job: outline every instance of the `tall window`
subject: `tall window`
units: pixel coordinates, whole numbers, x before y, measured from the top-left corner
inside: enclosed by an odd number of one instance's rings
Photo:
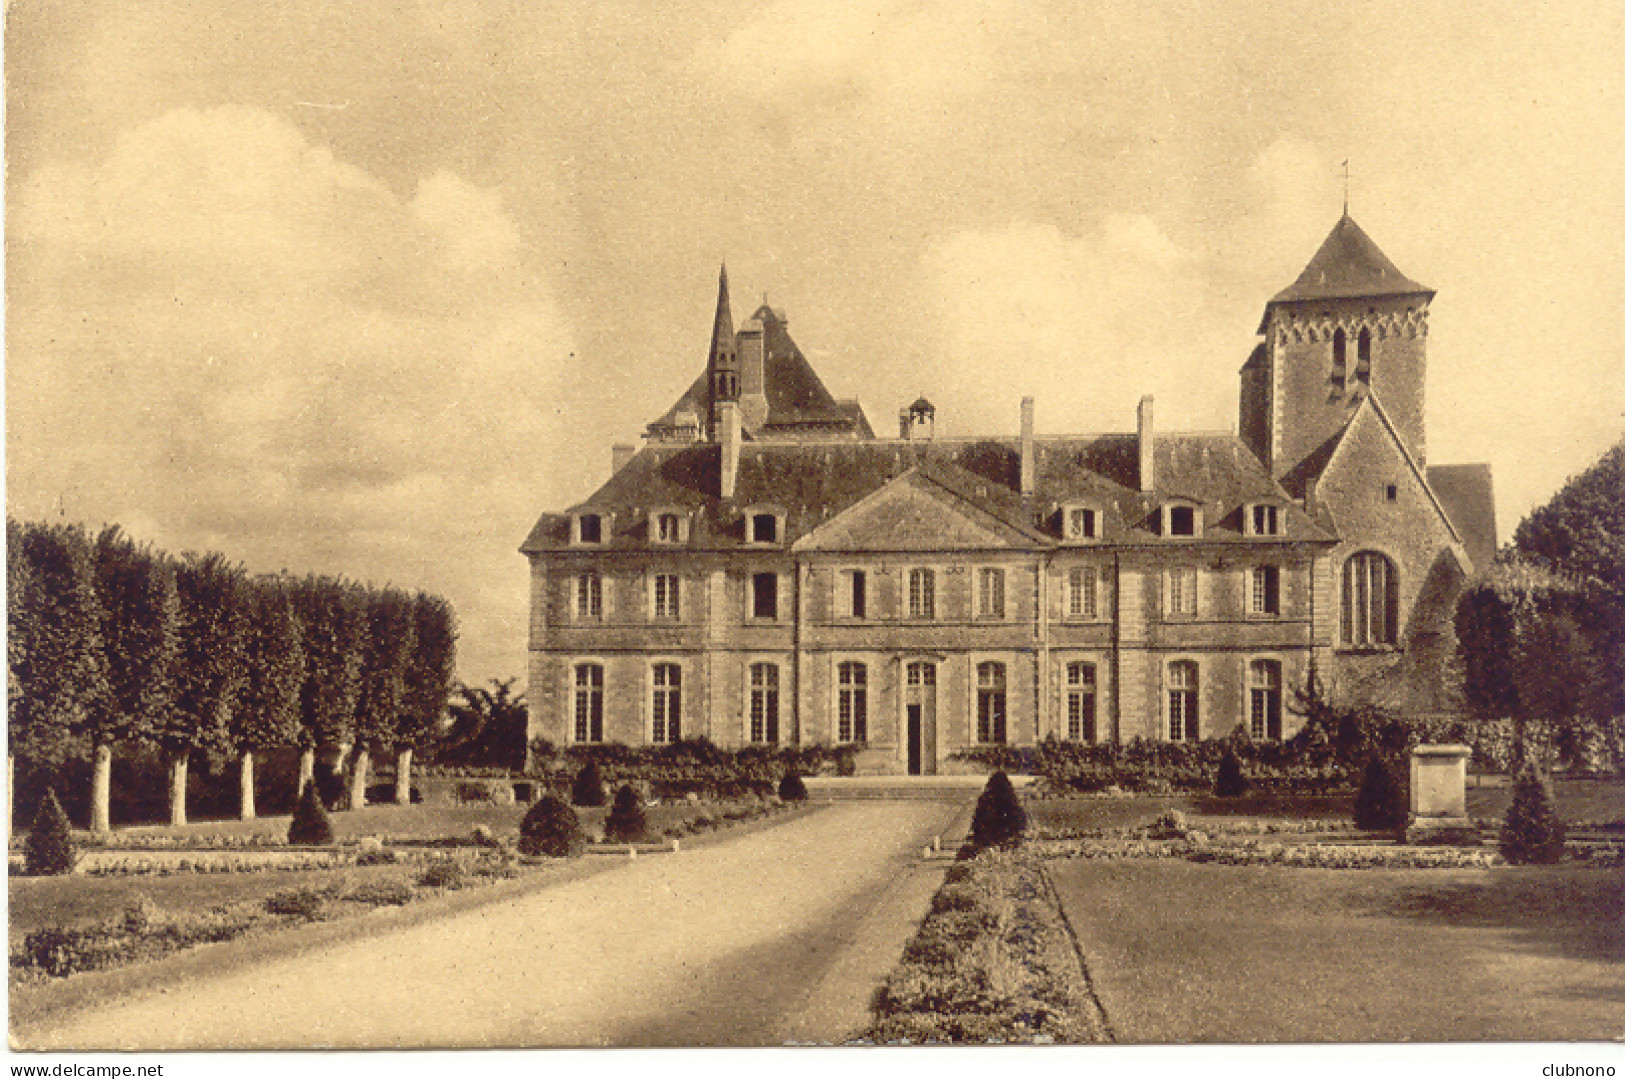
[[[602,616],[602,579],[597,573],[588,572],[580,575],[576,580],[576,617],[581,620],[600,620]]]
[[[865,571],[861,569],[841,570],[839,581],[838,611],[841,616],[859,619],[866,618],[867,583]]]
[[[656,519],[657,536],[658,542],[668,544],[679,542],[681,537],[680,517],[675,513],[660,513]]]
[[[1397,641],[1397,575],[1390,560],[1379,552],[1363,551],[1353,555],[1344,564],[1342,586],[1342,641],[1349,646],[1391,645]]]
[[[1003,619],[1005,615],[1005,570],[997,568],[982,568],[979,575],[978,611],[980,617],[987,619]]]
[[[1255,660],[1249,665],[1250,733],[1254,739],[1280,740],[1282,736],[1282,695],[1281,668],[1278,662],[1271,660]]]
[[[1198,574],[1195,567],[1173,567],[1166,572],[1166,586],[1167,614],[1174,616],[1192,617],[1197,614],[1197,596]]]
[[[908,572],[908,605],[909,617],[915,619],[935,619],[934,586],[934,571],[930,569],[916,568]]]
[[[867,740],[866,714],[867,710],[867,675],[865,663],[853,661],[839,663],[838,671],[838,741],[845,743],[852,742],[863,742]]]
[[[1098,618],[1098,573],[1094,566],[1075,566],[1070,568],[1068,575],[1067,602],[1067,613],[1070,618],[1093,619]]]
[[[653,617],[658,620],[674,621],[680,619],[680,578],[674,574],[657,574],[653,580]]]
[[[1004,664],[987,660],[977,665],[978,699],[978,742],[990,744],[1003,744],[1006,740],[1006,681]]]
[[[759,619],[778,619],[778,575],[774,573],[755,573],[751,578],[752,590],[752,617]]]
[[[1271,565],[1254,567],[1251,572],[1250,601],[1249,609],[1253,615],[1278,615],[1280,611],[1279,582],[1279,567]]]
[[[1371,381],[1371,360],[1372,340],[1370,328],[1362,328],[1357,339],[1357,356],[1354,381],[1369,388]]]
[[[1347,338],[1345,331],[1339,327],[1333,335],[1332,348],[1333,353],[1332,362],[1331,380],[1338,389],[1342,389],[1346,382]]]
[[[1168,701],[1168,735],[1170,741],[1196,741],[1199,737],[1198,704],[1198,670],[1195,661],[1176,661],[1169,664],[1167,673]]]
[[[1066,670],[1067,686],[1067,738],[1072,741],[1092,743],[1097,740],[1096,723],[1096,673],[1094,664],[1085,662],[1068,663]]]
[[[594,663],[583,663],[575,666],[574,725],[574,740],[579,743],[597,743],[603,741],[603,709],[604,671],[601,665]]]
[[[770,663],[755,663],[750,665],[750,741],[754,743],[776,743],[779,739],[779,667]]]
[[[653,667],[653,685],[651,741],[658,744],[678,741],[681,737],[681,669],[677,664],[659,663]]]

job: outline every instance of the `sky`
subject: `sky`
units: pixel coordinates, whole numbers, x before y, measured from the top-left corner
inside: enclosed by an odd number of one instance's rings
[[[460,614],[460,674],[470,682],[523,675],[527,568],[517,548],[538,515],[580,501],[608,476],[612,442],[634,442],[704,366],[720,265],[726,260],[737,317],[768,297],[836,397],[859,397],[882,435],[900,406],[925,393],[949,434],[1014,434],[1022,395],[1035,396],[1040,434],[1130,430],[1138,397],[1153,394],[1160,429],[1233,430],[1240,368],[1268,297],[1291,282],[1341,215],[1346,181],[1350,213],[1405,274],[1431,287],[1428,461],[1492,464],[1501,535],[1625,433],[1625,274],[1619,238],[1625,231],[1625,7],[1614,0],[1323,3],[922,0],[615,3],[13,1],[7,6],[6,393],[7,512],[22,518],[112,522],[170,551],[217,549],[254,571],[327,572],[446,595]]]

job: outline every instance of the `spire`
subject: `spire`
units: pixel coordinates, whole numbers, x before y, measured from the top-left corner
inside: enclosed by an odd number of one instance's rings
[[[1407,278],[1388,258],[1345,211],[1317,252],[1293,284],[1272,298],[1271,303],[1305,300],[1421,294],[1431,296],[1434,291]]]
[[[708,364],[714,368],[719,358],[719,350],[724,350],[732,355],[735,345],[733,320],[731,314],[728,279],[725,261],[721,266],[719,278],[719,288],[709,355]]]
[[[707,437],[717,439],[720,428],[719,403],[727,401],[738,402],[740,393],[740,376],[736,339],[731,311],[725,261],[720,270],[718,295],[707,365],[707,399],[704,417]]]

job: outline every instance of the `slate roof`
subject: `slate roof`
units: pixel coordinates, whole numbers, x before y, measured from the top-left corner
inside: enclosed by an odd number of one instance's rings
[[[785,546],[912,469],[920,468],[930,479],[992,516],[1037,538],[1059,539],[1057,512],[1066,502],[1087,501],[1103,510],[1102,539],[1105,543],[1158,543],[1152,512],[1168,497],[1184,497],[1204,505],[1204,542],[1262,542],[1242,534],[1241,507],[1249,502],[1270,501],[1282,506],[1282,541],[1334,542],[1336,537],[1297,508],[1235,435],[1172,433],[1156,436],[1155,461],[1159,492],[1139,493],[1137,439],[1134,434],[1040,438],[1035,441],[1035,494],[1029,502],[1019,494],[1019,439],[907,441],[749,442],[742,444],[734,500],[719,499],[720,448],[716,444],[648,445],[591,497],[570,510],[591,509],[614,516],[606,548],[646,549],[648,511],[655,506],[680,507],[691,511],[690,547],[703,550],[743,544],[743,510],[751,505],[772,506],[785,512]],[[567,547],[569,512],[543,515],[521,549],[536,551]]]
[[[1294,283],[1276,294],[1265,307],[1264,323],[1268,322],[1270,312],[1277,304],[1328,299],[1413,295],[1432,297],[1436,292],[1404,275],[1345,211]]]
[[[1488,463],[1467,464],[1429,466],[1426,471],[1428,481],[1463,539],[1463,543],[1476,571],[1483,572],[1489,568],[1498,549],[1492,475]]]

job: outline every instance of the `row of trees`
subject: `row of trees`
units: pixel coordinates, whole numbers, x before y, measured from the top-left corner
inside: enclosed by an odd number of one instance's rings
[[[48,783],[75,760],[91,760],[90,827],[109,830],[113,756],[121,747],[160,751],[168,762],[171,821],[185,824],[188,763],[194,753],[225,754],[239,761],[239,814],[253,818],[255,753],[289,745],[300,750],[299,785],[312,782],[317,748],[337,747],[341,771],[347,762],[350,805],[364,804],[372,751],[389,748],[397,757],[397,799],[408,798],[413,750],[435,735],[453,682],[456,633],[453,611],[443,598],[322,576],[253,576],[218,554],[170,555],[134,541],[113,525],[94,535],[77,525],[24,523],[7,518],[9,779],[19,765]]]

